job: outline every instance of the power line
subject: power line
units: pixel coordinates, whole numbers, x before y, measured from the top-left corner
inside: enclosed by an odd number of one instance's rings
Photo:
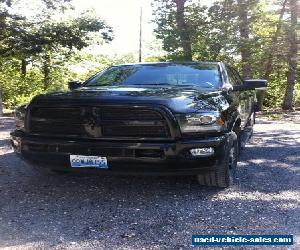
[[[139,39],[139,62],[143,61],[142,60],[142,18],[143,10],[141,6],[140,11],[140,24]]]

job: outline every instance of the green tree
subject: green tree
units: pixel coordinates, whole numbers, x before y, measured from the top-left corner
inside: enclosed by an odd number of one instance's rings
[[[298,1],[296,0],[289,0],[290,14],[291,12],[290,19],[290,25],[288,33],[289,33],[288,40],[289,51],[288,54],[288,61],[287,80],[286,87],[282,109],[289,110],[293,108],[294,91],[294,88],[296,83],[297,73],[297,55],[298,51],[297,36],[297,25],[299,29],[298,17],[299,13],[299,8]]]
[[[65,61],[69,55],[76,50],[80,50],[95,42],[92,33],[98,33],[99,37],[97,42],[112,40],[112,30],[103,20],[87,15],[85,15],[71,20],[60,22],[54,22],[51,20],[46,20],[42,23],[36,23],[25,20],[21,24],[19,23],[10,24],[11,27],[7,27],[9,34],[5,34],[5,38],[1,39],[2,43],[0,49],[0,53],[4,56],[18,58],[21,62],[21,71],[23,78],[26,74],[26,67],[29,60],[34,60],[38,59],[43,63],[44,83],[44,87],[46,90],[49,86],[50,82],[49,74],[50,75],[53,54],[60,54]]]
[[[75,18],[57,18],[60,14],[61,16],[68,11],[72,11],[72,7],[69,0],[56,0],[52,1],[44,0],[40,0],[42,7],[37,11],[35,16],[27,17],[17,14],[11,14],[10,10],[18,7],[18,1],[0,1],[0,8],[0,79],[1,89],[3,89],[3,99],[6,107],[12,107],[27,100],[33,95],[37,94],[49,89],[50,90],[62,88],[67,80],[67,76],[72,74],[68,68],[68,60],[74,55],[84,48],[92,44],[100,44],[113,40],[113,35],[111,27],[107,25],[105,21],[94,16],[92,12],[83,13]]]
[[[53,54],[58,54],[65,60],[67,60],[71,53],[77,50],[81,50],[96,41],[89,35],[92,33],[100,33],[100,40],[95,42],[108,41],[112,41],[112,30],[105,22],[94,17],[88,16],[87,15],[66,22],[52,23],[45,23],[37,29],[36,28],[35,35],[36,39],[34,44],[40,48],[41,60],[43,64],[44,80],[44,88],[47,89],[50,83],[50,74]]]
[[[199,4],[186,0],[153,0],[152,6],[153,6],[154,19],[153,21],[156,25],[155,32],[158,39],[162,40],[163,49],[170,53],[170,59],[179,60],[183,60],[190,61],[194,55],[194,50],[193,46],[195,45],[198,34],[200,30],[199,27],[204,18],[200,14],[204,12],[205,7],[200,7]]]
[[[209,60],[218,61],[223,60],[232,64],[239,68],[244,78],[264,78],[269,80],[269,86],[264,100],[265,92],[258,92],[259,107],[262,107],[263,101],[266,106],[280,106],[285,96],[285,103],[290,102],[287,106],[291,107],[291,99],[293,101],[294,89],[296,85],[296,98],[299,98],[298,89],[296,84],[297,52],[297,35],[296,30],[299,25],[297,21],[299,10],[297,1],[291,0],[219,0],[212,3],[209,7],[201,5],[201,1],[185,1],[184,10],[184,18],[191,44],[192,60]],[[181,60],[186,58],[182,52],[182,45],[176,18],[177,11],[175,1],[167,0],[153,0],[156,27],[155,31],[158,39],[162,40],[163,48],[169,53],[162,59]],[[291,16],[290,23],[287,19],[287,3],[292,7]],[[288,76],[287,84],[285,84],[286,72]]]

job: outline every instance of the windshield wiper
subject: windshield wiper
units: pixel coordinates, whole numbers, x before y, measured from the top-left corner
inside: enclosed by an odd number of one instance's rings
[[[157,86],[162,85],[172,85],[176,86],[176,85],[168,83],[141,83],[137,84],[131,84],[134,85],[153,85]]]

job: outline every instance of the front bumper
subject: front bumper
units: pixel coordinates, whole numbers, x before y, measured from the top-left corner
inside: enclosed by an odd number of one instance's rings
[[[198,139],[172,140],[156,142],[112,141],[89,139],[73,139],[51,138],[41,137],[29,135],[19,130],[17,130],[11,133],[12,146],[17,154],[28,163],[33,164],[39,167],[45,167],[57,170],[76,171],[81,170],[71,168],[69,159],[71,154],[84,155],[95,155],[107,157],[109,169],[83,169],[82,171],[94,171],[98,173],[120,174],[165,175],[192,175],[214,170],[217,165],[222,163],[226,146],[230,136],[228,133],[221,136],[204,139]],[[215,152],[212,156],[193,157],[188,151],[193,148],[200,148],[202,147],[213,147]]]

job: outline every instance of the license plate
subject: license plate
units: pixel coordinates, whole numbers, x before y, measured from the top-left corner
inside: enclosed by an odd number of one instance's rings
[[[94,156],[73,155],[70,155],[70,163],[72,168],[97,168],[106,169],[108,168],[107,159],[106,157]]]

